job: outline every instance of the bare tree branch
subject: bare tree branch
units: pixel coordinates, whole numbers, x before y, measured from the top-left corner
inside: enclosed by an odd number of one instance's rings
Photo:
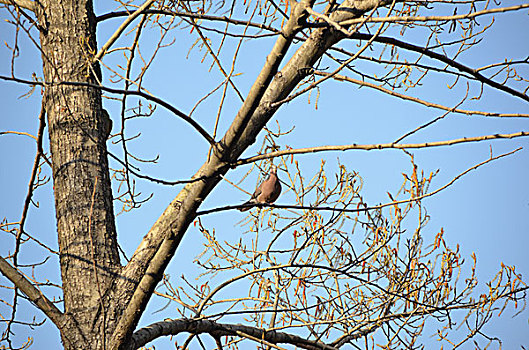
[[[482,75],[479,70],[471,68],[442,54],[430,50],[426,48],[389,37],[377,36],[374,41],[377,42],[394,45],[401,48],[419,53],[442,62],[461,71],[469,74],[484,84],[496,89],[500,90],[529,102],[529,96],[504,84],[495,81]],[[355,39],[369,40],[372,36],[372,35],[361,33],[355,33],[350,37]]]
[[[439,21],[451,21],[465,19],[469,19],[485,15],[497,13],[521,10],[529,7],[529,3],[518,5],[515,6],[487,9],[480,11],[460,15],[440,16],[402,16],[380,17],[367,19],[367,22],[377,23],[382,22],[398,23],[403,22],[416,22]],[[361,23],[363,19],[351,19],[339,23],[340,25],[345,26]]]
[[[234,167],[246,164],[256,162],[264,159],[268,159],[287,155],[313,153],[331,151],[363,150],[400,149],[413,149],[434,147],[449,146],[462,143],[477,142],[498,139],[509,139],[529,136],[529,132],[522,131],[517,133],[507,134],[498,134],[473,137],[467,137],[443,141],[429,142],[413,144],[400,144],[396,143],[376,144],[357,144],[330,146],[311,147],[295,149],[290,149],[272,152],[238,160],[231,165]]]
[[[97,88],[110,93],[139,96],[156,103],[162,106],[187,122],[194,128],[211,144],[215,143],[214,139],[209,134],[199,123],[167,102],[161,99],[141,91],[116,89],[100,85],[83,82],[65,82],[67,81],[52,83],[45,83],[37,81],[32,81],[0,75],[0,79],[10,81],[27,84],[33,86],[37,85],[42,86],[63,85],[92,87]]]
[[[0,257],[0,271],[28,297],[30,301],[36,305],[43,313],[47,315],[54,324],[60,329],[61,329],[65,320],[63,313],[50,301],[46,297],[43,293],[33,286],[33,284],[7,262],[4,258]]]
[[[298,1],[191,2],[143,0],[116,4],[118,11],[95,17],[92,0],[0,0],[11,16],[9,23],[14,38],[5,42],[11,53],[11,74],[0,79],[29,85],[28,95],[43,87],[48,115],[52,168],[57,219],[62,285],[39,281],[35,273],[44,262],[16,264],[27,235],[23,230],[32,195],[42,177],[35,171],[42,161],[43,113],[37,141],[38,150],[20,222],[1,221],[0,230],[10,235],[15,253],[0,258],[0,271],[16,284],[4,286],[15,298],[1,301],[10,306],[11,318],[0,322],[4,327],[0,340],[13,349],[10,324],[29,323],[18,320],[22,292],[58,326],[64,346],[70,349],[130,350],[166,334],[186,338],[184,348],[196,341],[205,350],[203,339],[211,336],[219,349],[255,342],[259,347],[283,349],[280,344],[308,349],[359,348],[381,340],[380,346],[414,348],[427,337],[424,325],[432,319],[439,324],[438,339],[456,346],[472,340],[492,341],[481,327],[500,311],[527,299],[525,283],[513,266],[505,266],[483,287],[474,265],[467,269],[459,249],[443,241],[443,228],[435,233],[423,230],[430,218],[424,203],[472,171],[521,149],[490,157],[438,185],[433,180],[440,171],[421,169],[408,150],[529,136],[529,131],[457,138],[434,142],[402,143],[403,139],[454,113],[488,117],[528,118],[529,114],[495,112],[495,106],[476,112],[459,108],[482,99],[482,95],[469,97],[469,91],[505,91],[504,101],[517,97],[528,101],[527,59],[510,59],[508,51],[504,63],[468,63],[461,53],[478,45],[495,21],[480,27],[478,16],[528,9],[529,4],[489,9],[489,0],[421,1],[386,0]],[[332,138],[305,148],[291,149],[283,143],[295,129],[267,125],[282,105],[307,92],[318,110],[321,83],[329,78],[371,88],[391,96],[442,110],[440,117],[421,123],[393,143],[332,145]],[[159,104],[186,122],[210,144],[203,163],[190,180],[164,181],[145,175],[135,161],[154,166],[158,158],[144,159],[132,154],[141,131],[157,110]],[[263,172],[271,163],[284,170],[281,180],[290,205],[260,203],[237,223],[245,232],[234,240],[226,239],[221,229],[201,216],[248,206],[234,205],[198,210],[223,178],[237,188],[255,168]],[[334,151],[399,149],[410,158],[410,167],[402,173],[402,184],[387,192],[388,199],[374,202],[364,198],[362,174],[337,161],[337,167],[326,165],[324,156],[318,170],[293,155]],[[181,33],[191,45],[186,59],[199,60],[213,81],[191,92],[198,99],[188,115],[145,89],[146,73],[169,46],[181,59]],[[128,265],[121,264],[112,200],[118,200],[133,210],[142,203],[135,177],[163,184],[186,184],[150,228],[131,257],[121,249]],[[204,241],[204,251],[192,262],[202,270],[195,281],[186,270],[173,288],[166,270],[192,223]],[[463,81],[467,89],[453,106],[418,99],[410,89],[433,86],[428,78],[439,73],[443,79],[455,79],[449,89]],[[18,34],[25,32],[42,53],[44,78],[19,79],[15,67],[23,42]],[[266,56],[258,55],[262,67],[244,98],[235,85],[248,86],[239,65],[248,63],[242,48],[248,42],[273,46]],[[124,161],[108,152],[108,113],[102,109],[102,96],[108,104],[121,103],[121,139]],[[155,294],[177,305],[171,318],[135,331],[149,301]],[[120,18],[102,46],[96,44],[97,23],[113,18]],[[44,286],[63,288],[63,313],[39,290]],[[231,169],[252,163],[238,184],[224,177]],[[254,157],[240,157],[259,138],[262,142]],[[243,100],[234,118],[228,99]],[[123,90],[102,86],[104,76],[108,86],[125,82]],[[118,169],[109,168],[108,155],[118,161]],[[32,6],[36,16],[26,14],[23,6]],[[343,69],[358,79],[336,74]],[[111,181],[118,186],[117,196],[112,195]],[[216,120],[209,107],[218,104]],[[225,114],[232,115],[231,125],[226,126]],[[0,133],[29,135],[20,130]],[[181,76],[192,84],[194,74]],[[40,29],[40,44],[32,37]],[[159,156],[175,150],[162,148]],[[231,324],[242,317],[245,325]],[[406,35],[413,30],[426,35]],[[453,333],[456,325],[467,329]],[[211,71],[217,64],[220,74]]]
[[[344,81],[378,90],[386,94],[427,106],[455,113],[470,115],[478,115],[488,117],[517,118],[529,118],[529,114],[513,113],[508,113],[490,112],[467,110],[445,106],[440,104],[426,101],[413,96],[408,95],[397,92],[372,83],[356,79],[341,75],[335,74],[332,78],[338,81]],[[331,74],[326,72],[314,71],[313,74],[323,76],[327,76]]]
[[[317,350],[336,350],[337,348],[323,343],[319,341],[307,340],[307,339],[296,335],[275,331],[268,331],[254,327],[237,324],[228,324],[218,323],[214,321],[201,319],[177,319],[175,320],[166,320],[152,324],[136,331],[132,337],[132,347],[137,348],[143,346],[149,342],[161,336],[174,335],[185,332],[195,334],[206,333],[210,334],[214,337],[227,336],[250,336],[249,339],[261,339],[273,344],[279,344],[281,343],[293,345],[303,349]]]
[[[306,41],[286,65],[283,70],[276,75],[277,70],[297,31],[301,29],[300,23],[306,15],[305,7],[312,5],[312,1],[297,3],[293,8],[290,16],[268,57],[264,66],[251,89],[244,103],[224,137],[215,148],[211,157],[193,177],[208,176],[225,173],[228,169],[227,161],[236,158],[254,141],[256,136],[278,108],[270,108],[271,103],[285,97],[307,73],[302,74],[299,70],[311,67],[323,54],[327,48],[343,38],[343,34],[338,34],[327,29],[316,30],[312,35],[314,39]],[[134,293],[116,328],[111,345],[112,350],[120,347],[127,338],[132,327],[136,324],[152,293],[181,240],[188,226],[194,218],[197,208],[221,178],[212,179],[187,185],[172,202],[146,235],[123,272],[125,277],[119,280],[115,290],[121,293],[128,293],[131,289],[130,280],[134,281],[135,276],[143,276],[135,288]],[[339,12],[333,20],[342,19],[360,14],[343,13]],[[386,4],[377,1],[368,3],[375,7]],[[367,6],[365,10],[370,10],[374,7]],[[272,80],[275,74],[277,79]]]
[[[282,31],[265,24],[252,22],[245,20],[240,20],[224,16],[216,16],[205,14],[175,11],[160,9],[149,9],[143,11],[142,14],[158,14],[162,15],[196,19],[220,22],[262,29],[269,31],[276,34],[280,34]],[[101,15],[96,18],[97,22],[101,22],[109,19],[129,16],[129,12],[125,11],[117,11]]]
[[[97,54],[93,58],[93,62],[97,62],[97,61],[101,60],[108,50],[121,35],[129,24],[139,16],[142,12],[150,7],[156,0],[148,0],[135,11],[127,17],[127,19],[122,23],[111,37],[107,41],[101,48]]]
[[[0,0],[0,4],[1,3],[8,5],[13,5],[18,6],[25,9],[29,10],[33,12],[35,11],[35,1],[29,0]]]

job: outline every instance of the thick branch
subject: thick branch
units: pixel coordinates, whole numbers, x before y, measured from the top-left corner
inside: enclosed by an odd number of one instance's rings
[[[264,95],[278,70],[279,66],[283,60],[298,30],[301,29],[300,22],[304,21],[305,11],[309,4],[309,1],[304,1],[293,7],[291,16],[277,40],[269,55],[267,56],[265,64],[250,90],[247,97],[238,112],[233,122],[221,142],[221,146],[235,146],[235,152],[241,152],[250,144],[254,142],[251,139],[247,142],[237,145],[243,131],[250,129],[250,132],[255,133],[255,130],[251,130],[251,126],[247,128],[251,118],[262,100]]]
[[[1,3],[9,5],[13,5],[18,6],[25,9],[29,10],[33,12],[35,11],[35,2],[31,0],[0,0],[0,4]]]
[[[175,320],[166,320],[152,324],[135,332],[132,338],[133,348],[138,348],[161,336],[174,335],[185,332],[194,334],[207,333],[214,337],[227,336],[241,336],[248,335],[250,339],[261,339],[274,344],[282,343],[287,344],[294,345],[302,349],[319,350],[327,349],[331,350],[336,348],[325,344],[319,341],[309,340],[299,336],[283,332],[271,331],[267,331],[263,329],[237,324],[224,324],[209,320],[191,319],[177,319]]]
[[[254,142],[258,134],[274,114],[277,108],[272,108],[270,104],[287,96],[306,75],[308,71],[327,49],[343,38],[342,34],[328,28],[317,29],[293,56],[281,71],[277,70],[306,14],[304,9],[312,4],[308,0],[294,6],[289,21],[284,25],[282,34],[278,39],[263,68],[244,103],[223,139],[216,146],[212,155],[193,177],[202,177],[206,180],[188,184],[176,197],[146,235],[123,272],[123,277],[117,281],[115,298],[123,298],[130,301],[120,318],[119,323],[114,333],[110,349],[128,347],[126,344],[155,287],[162,277],[164,271],[192,220],[196,217],[198,207],[220,180],[220,175],[226,173],[229,168],[228,164],[236,160],[247,147]],[[343,20],[357,16],[377,6],[383,6],[386,2],[376,1],[359,1],[349,0],[337,11],[334,20]]]
[[[277,41],[262,71],[229,130],[221,143],[211,158],[199,170],[193,178],[205,177],[209,179],[202,181],[188,184],[177,196],[153,226],[136,251],[124,271],[125,279],[118,281],[118,286],[115,290],[129,293],[130,289],[135,287],[134,293],[122,316],[114,334],[111,349],[121,347],[134,327],[147,303],[153,290],[161,278],[164,270],[179,244],[188,226],[194,218],[199,205],[219,181],[219,177],[211,177],[212,175],[226,172],[229,168],[222,162],[221,158],[228,158],[233,148],[242,145],[235,141],[245,128],[251,116],[289,47],[298,28],[298,21],[303,13],[298,11],[297,16],[292,16],[285,26],[282,35],[278,37]],[[264,119],[259,127],[251,131],[256,135],[266,123]],[[235,155],[237,156],[250,144],[249,140],[242,144],[243,148]],[[130,280],[136,281],[137,277],[142,276],[140,281],[130,287]]]
[[[65,320],[62,312],[39,290],[28,280],[7,262],[4,258],[0,257],[0,270],[4,276],[8,279],[27,296],[29,300],[33,303],[60,329],[62,329]]]

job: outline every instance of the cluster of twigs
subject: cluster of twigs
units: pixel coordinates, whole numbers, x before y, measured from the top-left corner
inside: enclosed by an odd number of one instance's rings
[[[195,260],[204,271],[196,284],[186,281],[178,286],[164,278],[163,291],[157,294],[179,304],[176,309],[182,317],[198,320],[213,320],[218,323],[242,318],[265,332],[285,332],[309,340],[315,348],[324,344],[330,349],[360,342],[368,349],[374,344],[383,344],[389,348],[413,348],[432,335],[452,345],[460,345],[479,335],[487,342],[500,340],[486,335],[482,328],[495,311],[500,312],[509,301],[515,304],[524,299],[526,286],[512,266],[504,266],[487,286],[477,283],[475,254],[467,264],[457,248],[445,244],[443,228],[435,234],[427,229],[428,215],[423,205],[423,198],[433,191],[429,189],[436,173],[423,174],[411,158],[411,172],[404,175],[402,187],[395,195],[388,194],[388,205],[365,210],[368,206],[361,194],[363,181],[357,173],[349,171],[341,164],[334,178],[329,178],[323,164],[309,182],[302,174],[297,163],[290,164],[287,158],[282,158],[282,176],[295,205],[289,207],[313,209],[255,209],[241,224],[248,231],[238,238],[213,228],[206,228],[200,218],[194,223],[206,240],[204,251]],[[227,337],[225,344],[232,346],[248,337]],[[461,326],[466,332],[451,332]],[[184,348],[191,341],[191,336],[184,344]],[[358,209],[353,214],[346,209]]]
[[[178,303],[180,316],[200,321],[222,321],[243,318],[257,328],[292,335],[291,344],[307,347],[336,348],[362,339],[366,348],[383,341],[389,348],[415,347],[426,329],[431,330],[426,320],[436,319],[435,336],[456,347],[478,335],[487,341],[498,341],[483,332],[483,325],[509,302],[524,300],[526,287],[512,266],[503,266],[486,288],[479,286],[475,272],[476,256],[466,267],[458,249],[445,244],[442,230],[433,235],[424,228],[429,218],[422,200],[453,184],[462,174],[438,190],[428,190],[435,174],[422,174],[411,157],[411,172],[405,176],[401,189],[381,205],[372,206],[361,196],[362,178],[342,165],[330,176],[323,165],[308,181],[293,155],[327,151],[426,148],[504,138],[526,137],[525,131],[407,144],[401,142],[451,115],[503,118],[528,118],[529,114],[469,109],[463,106],[481,98],[485,89],[493,89],[528,102],[529,81],[523,73],[529,63],[529,57],[508,58],[479,67],[464,65],[459,58],[478,48],[485,35],[493,28],[495,14],[528,9],[529,4],[493,7],[489,1],[392,1],[356,19],[337,21],[330,16],[344,5],[331,0],[312,3],[292,42],[296,50],[319,28],[332,28],[346,40],[328,49],[313,67],[300,67],[307,75],[291,93],[269,106],[275,109],[307,93],[318,98],[322,84],[329,79],[375,90],[389,95],[442,111],[441,115],[417,127],[391,143],[313,146],[295,150],[274,143],[281,132],[267,134],[271,145],[262,148],[260,154],[233,162],[233,168],[251,163],[266,168],[268,159],[279,159],[284,183],[291,206],[266,205],[254,210],[241,225],[247,231],[237,242],[219,238],[219,232],[202,224],[200,216],[234,207],[199,212],[195,224],[208,242],[196,262],[204,271],[199,284],[163,280],[164,290],[156,293]],[[126,19],[99,49],[88,47],[87,58],[100,63],[108,80],[98,82],[109,104],[116,108],[110,141],[121,148],[108,154],[117,162],[112,174],[117,194],[114,199],[122,203],[122,213],[136,209],[152,197],[136,189],[138,179],[170,186],[203,180],[199,178],[175,181],[144,175],[144,166],[157,165],[158,154],[147,160],[132,153],[129,146],[141,139],[141,133],[130,135],[127,126],[158,113],[160,105],[194,129],[212,149],[219,139],[218,129],[226,109],[226,99],[233,93],[238,103],[246,98],[237,65],[246,42],[280,37],[295,3],[283,0],[217,2],[207,1],[147,1],[139,5],[117,2],[115,11],[97,16],[98,22]],[[145,76],[162,51],[175,45],[175,33],[185,32],[194,38],[188,54],[200,52],[204,61],[223,76],[215,87],[196,100],[188,114],[155,95],[159,92],[145,83]],[[45,110],[41,110],[36,140],[37,150],[21,217],[17,222],[2,221],[0,229],[12,238],[13,252],[1,260],[9,260],[17,271],[29,270],[45,262],[22,266],[17,261],[23,244],[31,240],[53,255],[58,253],[23,229],[34,191],[48,181],[41,169],[51,164],[42,146]],[[38,32],[42,30],[27,11],[34,11],[34,2],[7,0],[5,9],[16,32],[12,45],[11,74],[0,79],[26,84],[31,90],[52,84],[36,77],[27,80],[16,75],[19,33],[25,33],[38,48]],[[434,75],[440,75],[449,81],[448,88],[462,93],[454,106],[424,99],[411,93]],[[15,318],[20,296],[17,286],[1,286],[12,291],[12,300],[2,300],[10,309],[9,315],[2,314],[2,338],[12,349],[11,326],[24,323]],[[275,338],[254,338],[247,329],[219,328],[209,334],[229,335],[223,346],[234,346],[245,338],[270,347],[277,347]],[[216,109],[203,127],[194,117],[214,100]],[[28,273],[21,273],[36,286],[51,285]],[[157,32],[157,41],[142,45],[143,35]],[[405,34],[413,30],[421,34],[422,39],[406,40]],[[110,65],[107,58],[120,56],[122,63]],[[450,331],[458,325],[467,331],[460,333]],[[53,84],[88,85],[77,82],[57,82]],[[120,39],[128,45],[118,47],[114,44]],[[31,327],[41,325],[41,321],[26,323]],[[492,157],[467,171],[496,159]],[[308,341],[303,344],[294,334]]]

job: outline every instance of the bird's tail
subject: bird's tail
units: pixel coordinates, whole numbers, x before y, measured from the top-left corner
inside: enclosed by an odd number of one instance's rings
[[[243,202],[242,207],[238,208],[239,211],[243,212],[247,211],[253,207],[254,202],[250,201],[248,201],[244,203]]]

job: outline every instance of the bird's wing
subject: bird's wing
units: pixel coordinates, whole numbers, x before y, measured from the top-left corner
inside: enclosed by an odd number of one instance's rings
[[[256,199],[261,195],[263,186],[263,184],[267,181],[265,180],[257,187],[251,197],[251,199]]]
[[[260,193],[258,197],[256,197],[257,201],[261,203],[271,203],[275,201],[279,195],[281,189],[278,178],[275,174],[271,174],[262,184],[260,187]]]

